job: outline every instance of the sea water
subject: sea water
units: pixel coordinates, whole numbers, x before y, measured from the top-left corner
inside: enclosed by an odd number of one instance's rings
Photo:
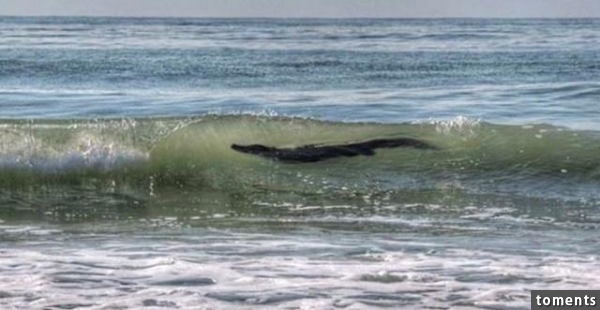
[[[10,309],[132,309],[150,307],[181,309],[366,309],[389,308],[428,309],[529,309],[531,289],[599,289],[600,261],[600,19],[533,20],[425,19],[197,19],[46,17],[0,17],[0,307]],[[312,163],[284,163],[233,151],[230,144],[261,144],[281,148],[349,143],[407,136],[436,146],[435,151],[406,148],[376,149],[375,155],[333,159]]]

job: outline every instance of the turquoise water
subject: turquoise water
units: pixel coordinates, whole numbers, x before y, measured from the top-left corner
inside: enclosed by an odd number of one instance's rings
[[[600,209],[600,79],[600,19],[542,20],[417,19],[397,20],[160,19],[57,17],[50,18],[0,17],[0,306],[21,309],[132,309],[144,307],[224,309],[333,309],[402,308],[529,309],[531,289],[598,289]],[[403,148],[376,150],[376,154],[304,164],[279,162],[233,151],[230,144],[262,144],[286,149],[309,144],[330,145],[400,137],[419,139],[437,147],[434,151]]]

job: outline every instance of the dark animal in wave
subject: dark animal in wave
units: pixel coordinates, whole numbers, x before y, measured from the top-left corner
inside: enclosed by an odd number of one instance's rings
[[[379,148],[386,148],[409,147],[420,149],[436,150],[436,147],[426,142],[411,138],[405,138],[385,139],[376,139],[363,142],[335,145],[325,145],[321,146],[315,145],[307,145],[294,148],[281,148],[271,147],[259,144],[245,145],[232,144],[231,148],[239,152],[256,155],[279,161],[305,163],[316,162],[339,157],[352,157],[360,155],[370,156],[375,155],[375,150]]]

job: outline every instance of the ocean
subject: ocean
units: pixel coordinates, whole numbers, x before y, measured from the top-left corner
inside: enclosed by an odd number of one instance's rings
[[[600,288],[600,19],[215,19],[65,17],[0,17],[0,307],[4,309],[136,309],[145,307],[191,309],[530,309],[530,290]],[[279,161],[231,150],[231,144],[260,144],[276,148],[318,147],[394,138],[413,138],[435,146],[434,150],[406,147],[374,149],[374,154],[334,158],[308,163]]]

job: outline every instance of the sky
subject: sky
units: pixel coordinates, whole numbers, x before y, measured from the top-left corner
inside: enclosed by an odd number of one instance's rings
[[[600,0],[0,0],[0,15],[84,15],[107,16],[170,16],[193,17],[373,17],[540,17],[600,17]]]

